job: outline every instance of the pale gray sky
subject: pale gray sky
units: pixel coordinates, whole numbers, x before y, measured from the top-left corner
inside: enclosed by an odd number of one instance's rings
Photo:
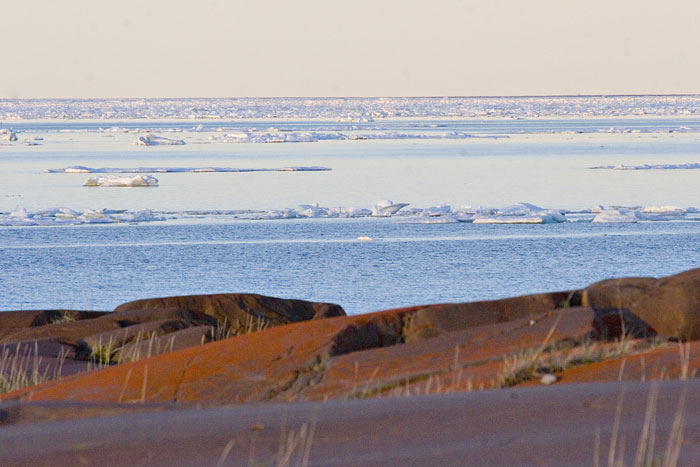
[[[0,0],[3,14],[0,30],[2,65],[0,69],[0,98],[61,97],[227,97],[250,96],[362,96],[700,93],[700,61],[697,50],[700,39],[700,3],[696,0],[387,0],[268,0],[246,1],[204,0],[190,1],[160,0]]]

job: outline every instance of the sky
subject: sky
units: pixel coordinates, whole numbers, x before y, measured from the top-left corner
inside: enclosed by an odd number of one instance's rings
[[[0,98],[186,97],[307,96],[453,96],[700,93],[700,61],[696,52],[700,39],[700,3],[695,0],[413,0],[192,0],[0,0],[3,16],[0,32],[2,64],[0,71]]]

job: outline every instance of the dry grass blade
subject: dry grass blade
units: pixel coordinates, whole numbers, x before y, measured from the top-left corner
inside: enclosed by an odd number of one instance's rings
[[[42,358],[39,351],[38,344],[35,342],[33,346],[29,345],[23,346],[21,343],[14,346],[3,346],[0,352],[0,393],[9,392],[42,383],[52,379],[57,379],[62,376],[63,366],[65,360],[67,356],[67,352],[62,349],[60,350],[54,366],[53,373],[49,375],[49,365],[45,365],[42,372]]]

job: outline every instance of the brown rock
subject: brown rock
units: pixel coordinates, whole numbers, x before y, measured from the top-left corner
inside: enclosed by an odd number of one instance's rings
[[[605,280],[594,284],[585,289],[582,294],[582,304],[607,313],[624,310],[633,314],[663,336],[682,339],[700,339],[700,269],[695,269],[661,279],[647,278],[630,278]]]
[[[40,386],[7,396],[35,400],[70,400],[104,402],[137,401],[163,402],[168,401],[225,404],[241,402],[312,400],[328,397],[361,397],[387,394],[387,390],[403,385],[426,385],[428,378],[434,378],[435,385],[421,390],[433,392],[451,385],[453,390],[463,390],[469,387],[491,387],[502,367],[504,354],[542,345],[549,335],[551,343],[564,339],[580,339],[595,332],[593,309],[577,307],[553,309],[535,315],[535,311],[557,306],[559,296],[538,296],[533,299],[525,297],[481,304],[482,309],[497,310],[495,322],[479,326],[479,320],[460,320],[457,304],[407,308],[368,314],[296,323],[173,352]],[[436,323],[440,323],[440,335],[432,339],[418,339],[408,342],[404,333],[411,315],[429,310]],[[440,318],[440,310],[448,315]]]
[[[144,341],[148,342],[152,336],[161,336],[188,328],[197,324],[184,320],[169,319],[136,324],[126,327],[84,337],[77,342],[80,349],[79,357],[88,358],[100,352],[106,352],[110,354],[110,361],[120,361],[116,358],[111,358],[116,351],[125,345],[134,342],[140,343]]]
[[[548,311],[563,307],[577,305],[576,292],[554,292],[556,293],[536,294],[498,300],[440,305],[422,308],[413,313],[404,330],[405,340],[408,342],[436,336],[444,332],[449,332],[490,324],[501,323],[523,318],[532,318]]]
[[[154,333],[149,338],[131,342],[117,349],[113,357],[113,361],[124,362],[135,361],[140,359],[149,357],[190,347],[199,346],[211,340],[212,326],[196,326],[176,331],[160,336]]]
[[[224,324],[233,335],[263,326],[267,327],[321,318],[345,316],[345,312],[340,306],[333,304],[270,297],[254,294],[214,294],[212,295],[202,295],[180,296],[146,299],[126,303],[116,307],[115,312],[122,312],[130,310],[139,310],[169,308],[179,308],[193,312],[199,312],[216,318],[220,325]]]
[[[97,318],[109,312],[91,311],[65,310],[22,310],[20,311],[6,311],[0,313],[0,330],[12,330],[20,328],[26,328],[79,320]]]

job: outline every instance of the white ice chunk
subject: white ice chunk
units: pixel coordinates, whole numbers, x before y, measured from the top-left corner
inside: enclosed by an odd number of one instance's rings
[[[410,217],[397,219],[392,222],[399,224],[451,224],[460,222],[455,217],[451,216],[434,216],[430,217]]]
[[[371,215],[372,211],[363,208],[343,207],[335,207],[329,209],[328,212],[329,217],[347,218],[366,217]]]
[[[88,168],[83,166],[72,166],[65,169],[64,170],[65,173],[91,173],[91,169]]]
[[[81,214],[69,208],[63,207],[57,207],[55,208],[51,208],[44,210],[35,213],[36,216],[45,217],[52,217],[62,219],[74,219]]]
[[[638,218],[635,211],[630,210],[618,209],[607,209],[596,215],[592,221],[594,223],[634,223],[638,222]]]
[[[29,218],[30,216],[26,209],[24,208],[20,208],[13,211],[11,212],[9,216],[11,217],[18,218]]]
[[[266,219],[270,220],[275,219],[290,219],[299,217],[299,214],[293,209],[284,209],[280,210],[272,210],[268,211],[260,216],[261,219]]]
[[[522,203],[522,202],[514,205],[508,206],[500,209],[496,211],[495,215],[506,216],[526,216],[530,215],[534,212],[544,211],[544,209],[538,206],[527,203]]]
[[[496,213],[496,209],[488,208],[482,206],[474,207],[470,205],[464,205],[459,207],[456,211],[461,213],[474,215],[475,214],[492,215]]]
[[[636,214],[640,220],[653,221],[669,221],[683,218],[687,212],[686,210],[676,206],[647,206]]]
[[[451,213],[451,206],[444,204],[440,204],[438,205],[429,207],[423,210],[420,217],[428,217],[445,216]]]
[[[372,209],[371,214],[374,217],[389,217],[397,213],[401,209],[410,204],[408,203],[394,203],[390,200],[383,200],[376,203],[375,204]]]
[[[77,218],[80,222],[88,224],[109,223],[117,222],[117,219],[98,212],[94,210],[90,209],[85,209],[83,213]]]
[[[150,133],[139,137],[133,144],[146,146],[163,145],[182,145],[186,144],[184,140],[179,140],[171,139],[155,135]]]
[[[545,223],[544,217],[538,216],[515,216],[509,215],[507,216],[476,216],[473,221],[474,224],[540,224]]]
[[[124,215],[120,218],[121,221],[130,222],[143,222],[164,221],[166,217],[159,216],[155,216],[150,208],[145,210],[137,211],[132,213],[128,213]]]
[[[299,205],[296,209],[299,216],[304,217],[320,217],[324,216],[328,214],[328,209],[320,207],[318,202],[312,205],[304,204]]]
[[[87,179],[83,186],[95,186],[118,187],[158,187],[158,179],[149,175],[138,175],[140,176],[131,177],[105,176],[91,177]]]
[[[677,206],[647,206],[642,209],[642,213],[650,213],[670,215],[682,215],[686,213],[686,210]]]

